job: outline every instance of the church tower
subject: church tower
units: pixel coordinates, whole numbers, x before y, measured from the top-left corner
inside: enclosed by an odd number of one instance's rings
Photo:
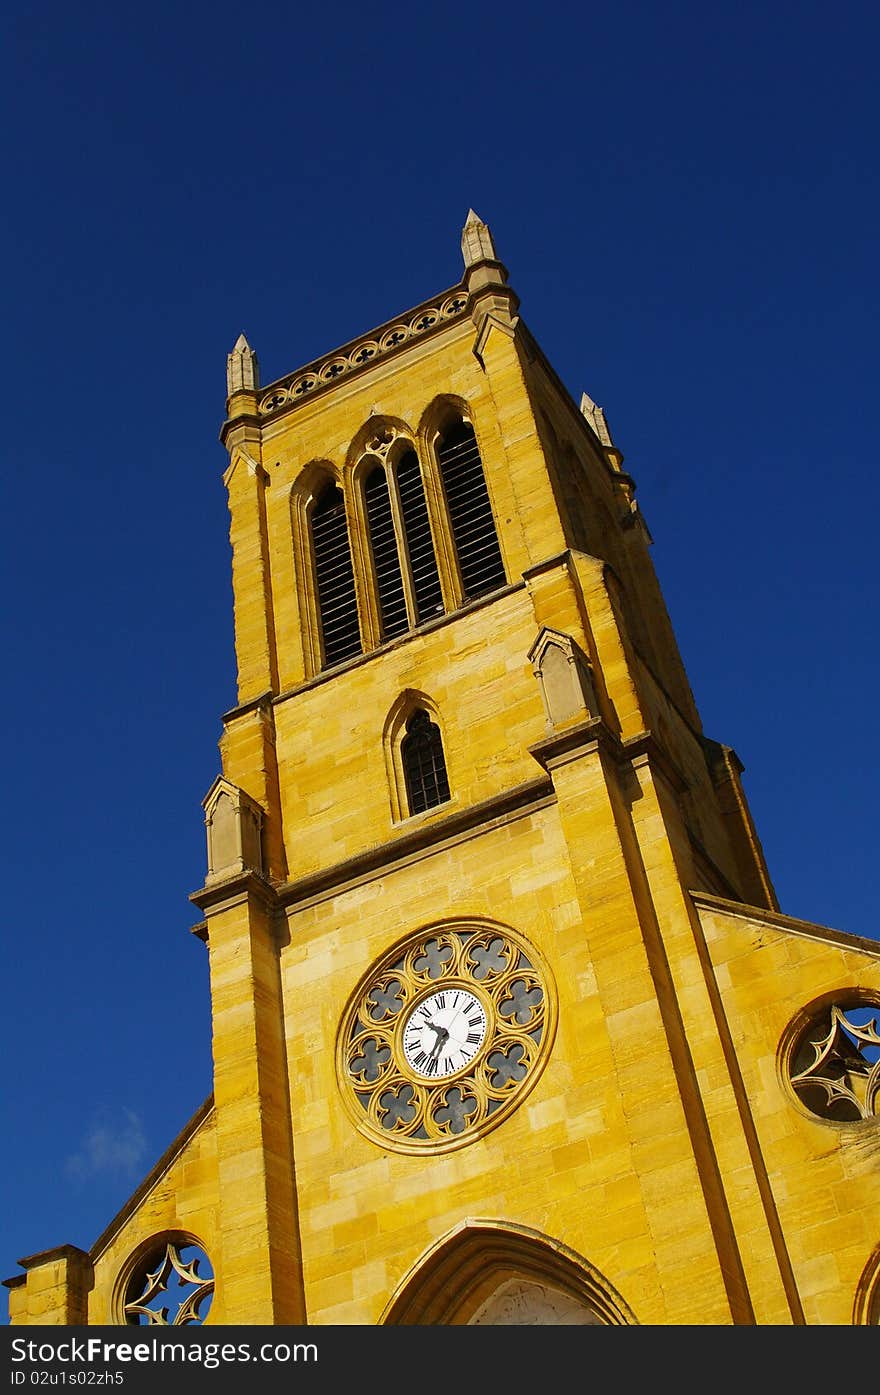
[[[604,413],[586,394],[575,404],[526,326],[488,226],[470,211],[462,234],[462,282],[266,387],[244,335],[228,356],[225,423],[239,695],[223,721],[220,773],[204,801],[209,870],[193,900],[211,968],[214,1092],[90,1251],[69,1246],[21,1261],[26,1273],[8,1281],[13,1322],[86,1323],[161,1321],[256,1324],[843,1324],[880,1321],[880,945],[781,913],[731,747],[705,735],[650,557],[650,536]],[[187,1311],[167,1306],[171,1274],[188,1276]]]

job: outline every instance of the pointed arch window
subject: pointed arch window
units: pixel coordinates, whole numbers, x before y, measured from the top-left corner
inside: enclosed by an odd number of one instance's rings
[[[437,458],[447,504],[465,599],[472,599],[505,584],[506,578],[481,460],[473,427],[466,421],[460,420],[442,432],[437,445]]]
[[[411,576],[415,611],[414,623],[418,624],[443,613],[443,601],[420,466],[415,451],[411,449],[402,455],[397,464],[396,476]]]
[[[406,732],[401,745],[401,753],[409,813],[413,815],[450,800],[450,794],[440,730],[424,709],[416,709],[406,722]]]
[[[368,460],[363,497],[373,568],[373,576],[382,640],[391,639],[430,619],[443,614],[444,606],[420,463],[414,449],[407,443],[395,463]]]
[[[409,626],[405,593],[395,533],[391,502],[385,469],[378,463],[368,476],[364,491],[368,526],[374,562],[378,601],[383,638],[388,639],[406,631]]]
[[[343,495],[335,484],[330,482],[319,496],[311,514],[311,526],[323,655],[323,667],[330,667],[362,652],[361,648],[353,570]]]

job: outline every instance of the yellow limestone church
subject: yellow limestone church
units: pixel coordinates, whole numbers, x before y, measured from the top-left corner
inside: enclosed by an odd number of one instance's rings
[[[650,538],[600,406],[573,402],[525,325],[487,226],[472,212],[464,225],[462,282],[266,387],[244,336],[229,355],[225,422],[239,703],[223,717],[222,770],[206,797],[207,877],[193,898],[211,967],[214,1091],[88,1253],[69,1245],[28,1257],[7,1285],[14,1324],[878,1324],[880,1312],[880,944],[781,914],[731,749],[704,734],[649,555]]]

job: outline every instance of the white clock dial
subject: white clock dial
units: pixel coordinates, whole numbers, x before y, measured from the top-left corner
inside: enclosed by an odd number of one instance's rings
[[[483,1044],[487,1026],[486,1012],[480,1000],[466,989],[453,986],[436,991],[421,1001],[405,1021],[402,1034],[403,1052],[408,1063],[415,1072],[428,1079],[443,1079],[456,1073],[471,1062]]]

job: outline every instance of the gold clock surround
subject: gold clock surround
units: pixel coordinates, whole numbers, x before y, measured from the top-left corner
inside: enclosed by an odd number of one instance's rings
[[[536,949],[511,928],[480,918],[432,924],[398,943],[364,974],[345,1008],[337,1040],[337,1074],[346,1107],[357,1129],[382,1147],[405,1153],[445,1152],[465,1145],[504,1121],[533,1087],[548,1056],[555,1030],[556,1002],[550,972]],[[477,998],[486,1011],[487,1027],[478,1051],[463,1067],[433,1081],[411,1067],[403,1050],[403,1032],[419,1004],[439,992],[459,989]]]

